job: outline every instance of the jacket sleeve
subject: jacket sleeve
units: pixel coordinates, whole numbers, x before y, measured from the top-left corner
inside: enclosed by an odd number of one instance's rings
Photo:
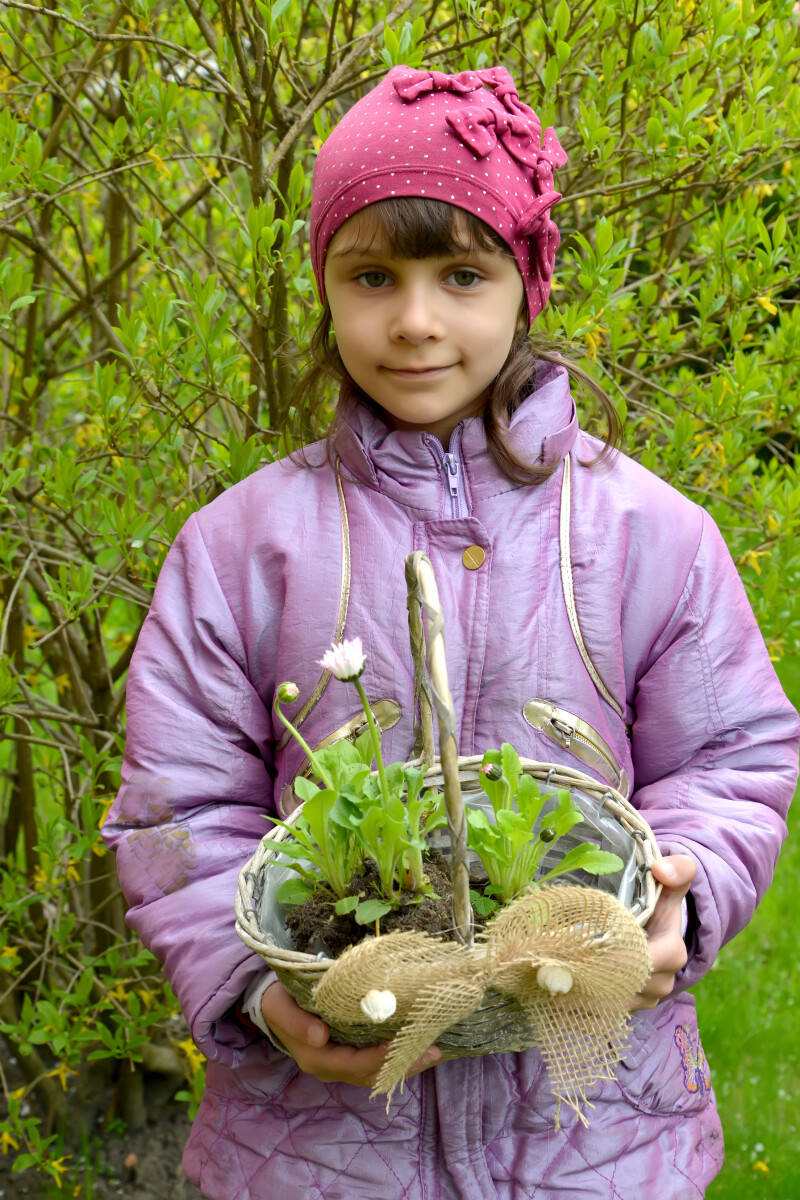
[[[244,946],[235,933],[233,904],[239,871],[269,828],[264,816],[272,810],[272,786],[266,758],[273,731],[268,710],[248,679],[245,648],[206,548],[196,517],[192,517],[179,535],[166,560],[132,660],[127,687],[128,727],[122,786],[102,831],[106,842],[116,853],[119,879],[130,908],[127,921],[164,966],[198,1046],[208,1058],[232,1060],[236,1049],[256,1036],[233,1016],[233,1007],[252,978],[264,971],[264,963]]]
[[[786,830],[786,816],[797,778],[800,723],[780,686],[733,561],[713,521],[705,513],[698,549],[677,605],[653,646],[637,683],[632,743],[636,788],[633,801],[649,823],[663,853],[688,853],[698,864],[690,894],[689,961],[677,987],[691,987],[712,965],[720,948],[747,924],[770,882]]]

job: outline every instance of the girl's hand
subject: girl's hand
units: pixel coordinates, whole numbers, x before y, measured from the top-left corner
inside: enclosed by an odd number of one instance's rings
[[[689,855],[679,854],[665,857],[653,864],[653,875],[663,886],[654,911],[646,927],[653,970],[652,974],[640,993],[633,998],[629,1005],[631,1011],[653,1007],[673,991],[676,973],[687,964],[687,950],[681,933],[682,915],[682,903],[696,872],[696,863]]]
[[[294,1000],[280,982],[274,982],[264,993],[261,1006],[264,1019],[277,1038],[296,1061],[301,1070],[324,1082],[341,1082],[373,1088],[388,1050],[388,1043],[361,1049],[345,1045],[329,1044],[329,1028],[321,1019],[303,1010]],[[410,1068],[407,1077],[421,1072],[441,1059],[441,1050],[432,1045]]]

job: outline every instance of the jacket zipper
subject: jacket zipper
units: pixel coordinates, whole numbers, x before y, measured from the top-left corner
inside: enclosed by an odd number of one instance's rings
[[[551,718],[550,722],[559,736],[567,750],[571,748],[570,743],[574,740],[589,747],[606,762],[614,774],[618,776],[618,771],[615,765],[595,742],[579,732],[573,727],[557,718]]]
[[[461,516],[461,469],[458,454],[460,447],[461,430],[458,426],[451,437],[451,445],[454,449],[445,453],[441,444],[437,438],[431,435],[430,442],[439,461],[443,472],[450,499],[451,510],[450,514],[453,519]]]

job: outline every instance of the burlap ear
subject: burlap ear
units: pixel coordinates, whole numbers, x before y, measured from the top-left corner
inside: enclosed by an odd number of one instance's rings
[[[363,941],[347,950],[332,964],[314,990],[314,1003],[321,1017],[339,1027],[357,1024],[362,1026],[368,1021],[361,1008],[361,1000],[372,990],[390,990],[396,998],[396,1011],[393,1017],[374,1028],[386,1033],[403,1028],[421,992],[429,986],[439,984],[454,988],[476,974],[475,951],[451,942],[443,942],[424,933],[396,932]],[[449,1027],[443,1024],[439,1031]]]
[[[471,948],[442,942],[424,933],[395,933],[366,940],[346,951],[327,971],[313,993],[318,1015],[341,1029],[368,1025],[360,1002],[372,990],[393,992],[397,1009],[391,1018],[371,1028],[394,1039],[372,1094],[392,1094],[418,1056],[442,1034],[477,1011],[488,988],[515,1000],[528,1020],[530,1037],[520,1043],[541,1048],[558,1102],[556,1125],[562,1100],[587,1124],[580,1107],[586,1103],[586,1091],[601,1078],[610,1078],[624,1051],[628,1030],[628,1002],[642,987],[652,971],[646,936],[630,912],[612,896],[591,888],[547,885],[533,890],[499,912],[489,925],[483,940]]]
[[[487,975],[496,990],[515,998],[524,1010],[536,1031],[537,1043],[546,1062],[554,1094],[587,1123],[580,1106],[586,1104],[586,1091],[600,1079],[613,1077],[612,1070],[623,1056],[629,1030],[628,1001],[642,989],[652,970],[646,936],[630,912],[610,894],[576,886],[547,886],[535,890],[500,911],[487,930]],[[548,982],[555,986],[569,990],[551,992]]]

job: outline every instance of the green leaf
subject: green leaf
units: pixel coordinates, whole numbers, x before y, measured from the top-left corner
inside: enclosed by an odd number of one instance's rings
[[[558,39],[564,40],[568,31],[570,23],[570,11],[566,0],[560,0],[555,12],[553,27]]]
[[[545,65],[544,80],[546,92],[551,92],[555,89],[560,77],[560,64],[557,56],[551,56]]]
[[[387,782],[391,791],[399,795],[403,792],[405,784],[405,778],[402,764],[398,763],[386,764],[385,771]]]
[[[0,707],[5,707],[13,703],[19,692],[19,685],[16,679],[12,674],[7,662],[4,660],[0,660]]]
[[[302,776],[298,776],[295,781],[294,788],[295,794],[304,802],[310,800],[319,793],[321,789],[310,780]]]
[[[472,905],[481,916],[489,916],[500,907],[499,903],[491,898],[471,888],[469,894]]]
[[[646,137],[651,149],[656,150],[662,141],[664,136],[662,123],[657,117],[653,116],[648,119],[646,126]]]
[[[371,899],[359,904],[355,912],[355,919],[358,924],[364,925],[372,923],[385,915],[390,911],[392,906],[388,903],[382,900],[376,899]]]
[[[504,742],[501,746],[501,752],[500,761],[505,778],[509,785],[512,795],[516,794],[518,786],[521,769],[519,756],[511,743]]]
[[[289,878],[282,883],[276,893],[276,900],[280,904],[294,907],[303,903],[314,893],[310,885],[297,878]]]
[[[358,896],[348,895],[337,901],[335,905],[335,912],[340,915],[344,915],[353,911],[359,906],[359,900]]]
[[[357,738],[354,744],[356,750],[362,762],[366,765],[371,768],[374,757],[374,748],[370,731],[367,729]]]
[[[520,813],[508,810],[500,810],[496,815],[497,827],[506,836],[512,836],[517,833],[530,834],[530,827],[525,817]]]
[[[290,177],[288,188],[288,195],[291,205],[294,209],[298,208],[303,195],[305,180],[305,173],[302,164],[298,162],[293,168]]]
[[[305,859],[308,855],[308,847],[300,844],[296,841],[283,841],[275,846],[275,852],[290,858]]]
[[[613,228],[610,221],[604,217],[600,217],[597,223],[595,233],[595,241],[598,259],[604,258],[608,253],[613,245],[614,239]]]
[[[491,825],[482,809],[467,809],[466,813],[468,828],[475,830],[477,832],[489,832],[493,835],[496,835],[496,827]]]
[[[421,790],[423,782],[423,772],[415,768],[411,767],[404,770],[404,777],[406,782],[407,800],[407,805],[413,804],[417,799]]]
[[[36,1164],[37,1160],[33,1154],[26,1153],[18,1156],[14,1161],[12,1168],[12,1172],[20,1172],[28,1169]]]
[[[384,31],[385,61],[391,65],[398,65],[400,61],[400,46],[399,41],[392,29],[387,26]]]
[[[481,788],[490,799],[495,812],[501,808],[510,806],[512,795],[511,789],[505,775],[500,780],[494,780],[490,778],[481,770],[478,775],[478,781]],[[483,755],[482,766],[489,765],[499,766],[502,771],[502,751],[490,750]]]
[[[530,828],[532,828],[547,798],[542,796],[536,780],[530,775],[524,774],[520,776],[517,792],[517,803],[518,811],[523,814]]]
[[[352,766],[363,766],[358,752],[350,741],[343,739],[315,752],[315,757],[323,773],[329,780],[332,787],[338,790],[350,778],[347,773],[347,767]]]
[[[617,855],[601,850],[592,844],[582,844],[571,849],[564,857],[558,865],[542,876],[539,882],[562,875],[574,870],[582,870],[594,875],[607,874],[621,870],[624,865],[621,859]]]

